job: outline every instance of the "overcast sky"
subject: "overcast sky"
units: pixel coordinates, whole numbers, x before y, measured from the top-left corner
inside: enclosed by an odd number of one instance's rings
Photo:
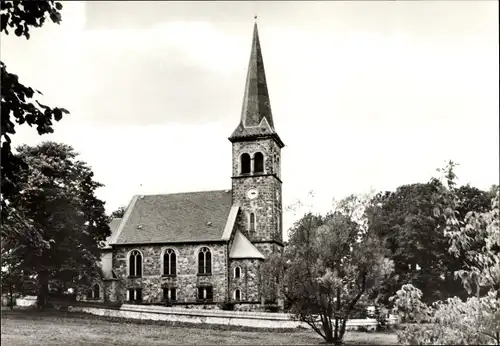
[[[284,205],[288,205],[299,199],[311,203],[321,212],[330,209],[332,199],[370,190],[391,190],[403,184],[427,181],[447,159],[461,163],[457,171],[460,181],[485,189],[499,181],[499,136],[498,1],[475,1],[229,2],[117,2],[64,2],[62,25],[48,24],[40,29],[34,29],[30,40],[2,35],[2,58],[10,71],[18,74],[21,82],[41,90],[47,103],[68,108],[72,113],[55,126],[55,134],[39,137],[35,130],[21,126],[13,139],[15,144],[35,144],[48,139],[71,144],[93,168],[97,180],[107,185],[98,191],[109,212],[128,203],[134,194],[164,193],[231,188],[231,144],[227,139],[239,122],[252,35],[254,13],[258,15],[259,31],[276,129],[286,146],[283,150],[282,169]],[[285,213],[284,226],[289,227],[302,211]],[[315,191],[314,201],[307,198],[310,190]]]

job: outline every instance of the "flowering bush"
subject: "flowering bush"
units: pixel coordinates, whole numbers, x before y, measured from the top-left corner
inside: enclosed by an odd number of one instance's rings
[[[464,301],[456,297],[451,298],[444,302],[438,302],[429,307],[421,301],[421,291],[411,285],[406,285],[391,298],[394,302],[395,309],[401,317],[416,323],[411,323],[398,332],[399,343],[413,345],[444,345],[448,344],[463,345],[498,345],[500,328],[500,306],[497,292],[490,291],[488,295],[480,298],[472,297]]]

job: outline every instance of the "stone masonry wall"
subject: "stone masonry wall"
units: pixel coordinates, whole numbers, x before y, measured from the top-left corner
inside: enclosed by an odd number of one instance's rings
[[[251,241],[267,241],[272,240],[283,241],[282,230],[282,183],[273,175],[247,175],[240,177],[240,157],[242,153],[249,153],[251,157],[258,151],[263,153],[264,157],[264,174],[270,174],[275,173],[272,166],[277,166],[272,158],[276,155],[280,156],[280,149],[273,139],[264,139],[262,140],[233,143],[233,177],[239,177],[241,178],[233,178],[232,187],[233,202],[239,204],[241,208],[236,221],[236,227]],[[251,212],[255,213],[256,219],[256,230],[250,234],[249,227],[249,215]],[[256,188],[259,192],[258,197],[250,201],[246,195],[247,191],[252,188]]]
[[[281,184],[272,176],[259,176],[253,177],[234,179],[232,186],[233,200],[241,206],[236,221],[236,227],[251,241],[267,241],[272,240],[283,241],[282,232],[282,227],[278,227],[278,223],[282,225],[281,198],[276,198],[277,194],[281,195]],[[257,198],[251,200],[246,197],[246,192],[252,188],[256,188],[259,192]],[[252,211],[255,215],[255,232],[249,232],[249,215]],[[278,216],[281,221],[276,221]]]
[[[261,260],[255,259],[242,259],[240,260],[230,260],[230,293],[231,301],[234,301],[234,293],[236,289],[240,289],[241,295],[241,301],[254,302],[260,302],[260,266]],[[234,271],[236,267],[240,267],[240,278],[234,278]]]
[[[202,285],[212,285],[214,302],[221,302],[225,300],[227,292],[227,279],[226,244],[180,244],[175,246],[165,245],[115,247],[113,257],[113,268],[121,283],[121,288],[117,295],[118,300],[125,301],[127,288],[142,288],[143,302],[154,303],[161,303],[163,296],[162,287],[177,287],[177,302],[197,302],[197,286]],[[143,254],[143,276],[139,278],[128,278],[128,253],[135,248]],[[165,248],[171,248],[175,250],[177,257],[177,275],[173,277],[162,276],[162,255]],[[198,276],[198,251],[202,246],[207,246],[212,252],[212,276]]]
[[[232,172],[233,176],[232,183],[232,190],[233,202],[241,207],[236,219],[236,229],[243,233],[259,250],[266,258],[275,252],[281,251],[281,247],[273,241],[283,242],[283,223],[281,169],[281,150],[273,139],[263,139],[237,142],[233,143],[232,157],[233,161]],[[259,282],[260,275],[260,267],[252,268],[255,278],[252,284],[252,288],[247,291],[242,288],[242,296],[249,301],[257,301],[261,299],[274,301],[277,297],[275,278],[262,278],[263,282]],[[264,155],[264,172],[253,175],[253,160],[251,165],[252,169],[250,174],[241,175],[241,154],[248,153],[252,159],[257,151]],[[250,232],[249,213],[254,213],[256,217],[255,232]],[[258,189],[258,197],[251,200],[247,198],[247,191],[252,188]],[[245,286],[241,283],[231,282],[232,298],[237,284]],[[236,262],[230,264],[233,271]],[[263,290],[264,286],[269,288]],[[264,297],[260,296],[264,293]]]

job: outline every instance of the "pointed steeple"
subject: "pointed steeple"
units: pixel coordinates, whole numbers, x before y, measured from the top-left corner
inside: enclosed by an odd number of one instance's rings
[[[246,81],[240,123],[229,138],[232,142],[241,139],[252,137],[258,138],[267,137],[274,137],[282,148],[284,145],[275,130],[266,79],[264,66],[258,32],[257,23],[255,22],[254,27],[252,45]]]

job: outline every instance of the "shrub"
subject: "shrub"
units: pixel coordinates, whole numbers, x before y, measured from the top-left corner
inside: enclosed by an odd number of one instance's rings
[[[278,305],[274,304],[267,304],[264,306],[264,310],[267,312],[269,312],[276,313],[280,311],[280,307]]]
[[[359,326],[357,329],[358,332],[369,332],[369,330],[364,326]]]
[[[354,319],[366,319],[368,316],[365,306],[360,305],[355,307],[349,316],[349,318]]]
[[[381,307],[376,306],[375,309],[375,316],[374,316],[377,321],[377,331],[384,331],[389,329],[388,320],[388,314],[389,312],[387,308]]]
[[[394,298],[396,310],[403,316],[409,316],[418,323],[407,325],[398,332],[398,341],[403,344],[418,344],[423,345],[430,344],[495,345],[500,344],[499,334],[500,330],[500,302],[496,292],[490,291],[488,295],[480,298],[472,297],[464,301],[457,297],[450,298],[443,302],[438,302],[429,307],[420,301],[421,291],[410,285],[404,285],[405,289],[397,292],[398,298]]]
[[[221,303],[220,302],[219,306],[221,310],[229,311],[233,311],[235,307],[235,303],[229,301],[225,301]]]

